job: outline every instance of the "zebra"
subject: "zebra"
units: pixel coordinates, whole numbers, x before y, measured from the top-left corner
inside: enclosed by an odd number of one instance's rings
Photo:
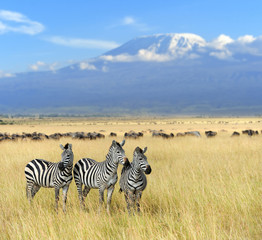
[[[147,151],[147,147],[146,147],[142,150],[141,148],[137,147],[134,151],[133,155],[133,159],[132,163],[128,165],[123,167],[119,183],[120,187],[120,193],[123,191],[125,195],[125,199],[127,204],[127,208],[130,216],[131,212],[130,205],[130,202],[136,212],[136,210],[135,203],[137,207],[137,212],[140,213],[140,202],[142,195],[142,191],[146,188],[147,184],[147,180],[145,174],[150,174],[152,170],[151,171],[151,166],[150,166],[147,161],[147,157],[143,154]]]
[[[73,177],[72,175],[73,161],[74,156],[72,150],[72,144],[67,143],[64,147],[61,143],[60,147],[63,151],[61,155],[63,159],[57,163],[50,162],[42,159],[35,159],[31,161],[27,164],[25,168],[26,186],[26,192],[29,203],[32,200],[41,187],[51,188],[55,188],[55,207],[56,211],[58,210],[59,192],[61,187],[63,190],[63,211],[66,212],[66,207],[67,193],[71,182]]]
[[[102,162],[98,162],[92,159],[88,158],[82,158],[75,164],[73,172],[74,174],[74,179],[76,184],[80,202],[80,206],[84,209],[84,201],[87,195],[91,189],[99,189],[99,213],[104,200],[104,192],[107,188],[107,212],[110,213],[110,207],[113,191],[118,178],[117,173],[117,169],[120,162],[123,165],[128,164],[129,162],[122,147],[125,143],[124,139],[120,144],[114,140],[113,140],[108,153],[106,157],[106,160]],[[84,188],[82,191],[82,186],[84,183]]]

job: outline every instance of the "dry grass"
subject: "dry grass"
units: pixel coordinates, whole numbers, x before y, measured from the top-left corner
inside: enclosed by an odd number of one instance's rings
[[[137,131],[152,129],[163,129],[167,132],[175,132],[193,130],[200,130],[202,134],[206,130],[218,130],[218,136],[213,139],[188,137],[184,138],[175,138],[169,140],[154,138],[148,133],[140,140],[127,140],[124,147],[130,159],[136,146],[144,147],[148,146],[147,156],[153,172],[148,176],[148,185],[142,197],[142,215],[129,217],[126,208],[123,194],[118,193],[119,186],[117,182],[113,196],[111,217],[105,211],[99,215],[97,211],[98,203],[98,190],[91,190],[86,200],[87,211],[80,210],[75,183],[71,184],[68,195],[67,214],[63,213],[61,199],[58,214],[54,211],[54,189],[41,189],[36,195],[33,205],[29,205],[26,199],[24,169],[26,163],[35,158],[41,158],[52,161],[59,161],[61,152],[59,144],[68,142],[72,143],[75,156],[74,162],[83,157],[89,157],[103,161],[113,138],[107,137],[101,140],[91,141],[72,140],[64,138],[59,141],[49,140],[40,142],[22,141],[0,143],[0,163],[1,169],[0,184],[1,193],[0,198],[0,239],[262,239],[262,136],[231,138],[231,133],[236,130],[243,130],[249,128],[261,130],[260,119],[162,119],[158,120],[112,120],[107,122],[103,120],[43,123],[34,125],[34,123],[0,127],[0,132],[20,133],[24,131],[31,132],[35,131],[47,133],[77,131],[96,131],[105,130],[105,136],[112,130],[122,135],[116,140],[121,141],[124,132],[133,129]]]

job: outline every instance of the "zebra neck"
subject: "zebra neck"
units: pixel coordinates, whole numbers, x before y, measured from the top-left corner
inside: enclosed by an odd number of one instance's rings
[[[140,169],[135,167],[136,166],[132,167],[131,171],[130,172],[130,173],[133,177],[135,179],[139,179],[142,175],[142,173]]]
[[[71,162],[67,165],[67,169],[72,169],[73,167],[73,162]]]
[[[112,175],[116,173],[117,172],[118,164],[119,163],[114,163],[113,158],[111,151],[107,154],[106,159],[106,161],[104,161],[104,165],[106,169],[111,169],[111,171]]]
[[[69,157],[65,157],[64,159],[63,157],[61,161],[66,168],[70,168],[70,166],[73,166],[73,159]]]

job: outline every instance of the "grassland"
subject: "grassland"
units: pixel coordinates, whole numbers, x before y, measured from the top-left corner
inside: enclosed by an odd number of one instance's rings
[[[51,120],[14,120],[14,125],[0,125],[0,132],[18,133],[35,131],[49,134],[57,132],[84,131],[101,131],[107,138],[93,141],[87,140],[74,140],[70,138],[63,138],[58,141],[52,140],[45,140],[40,142],[26,141],[10,141],[0,142],[0,164],[1,168],[0,181],[0,239],[262,239],[262,135],[250,137],[242,135],[231,139],[232,132],[247,129],[262,130],[262,118],[226,118],[222,119],[184,118],[180,119],[69,119]],[[132,153],[136,146],[148,147],[147,156],[153,172],[148,176],[148,185],[142,197],[141,208],[142,212],[141,216],[128,216],[123,194],[118,193],[119,186],[117,182],[112,202],[111,215],[107,215],[106,210],[98,215],[98,190],[91,190],[86,200],[87,211],[81,211],[74,182],[71,184],[68,195],[67,214],[63,213],[61,199],[58,214],[54,211],[54,189],[41,189],[37,194],[31,207],[26,199],[24,169],[25,165],[34,158],[41,158],[51,161],[59,161],[61,152],[59,144],[72,143],[75,157],[74,162],[83,157],[90,157],[100,161],[104,160],[112,140],[108,135],[112,131],[119,135],[114,139],[121,141],[125,132],[130,130],[145,131],[144,137],[136,140],[128,139],[124,148],[128,157],[132,159]],[[149,129],[175,133],[193,130],[200,130],[202,138],[189,137],[168,139],[152,138]],[[205,130],[213,130],[218,132],[217,137],[208,139],[203,134]]]

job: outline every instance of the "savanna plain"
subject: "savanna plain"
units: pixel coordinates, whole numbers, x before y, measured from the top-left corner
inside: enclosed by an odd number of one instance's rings
[[[73,132],[99,132],[105,135],[104,139],[90,140],[81,140],[64,137],[57,140],[46,139],[42,141],[22,140],[0,142],[0,165],[1,169],[0,180],[0,239],[220,239],[262,239],[262,118],[253,118],[181,118],[127,119],[123,118],[79,119],[8,119],[12,124],[0,125],[0,132],[16,133],[29,132],[39,132],[47,134]],[[124,195],[119,193],[119,182],[116,185],[111,204],[111,214],[107,215],[105,208],[99,215],[98,210],[98,190],[91,190],[85,201],[87,209],[81,210],[74,180],[70,185],[67,204],[67,213],[62,212],[62,195],[60,190],[60,197],[58,213],[54,210],[55,204],[54,189],[41,188],[30,206],[26,198],[24,168],[29,161],[35,158],[39,158],[54,162],[61,161],[61,151],[59,144],[72,143],[74,155],[74,163],[85,156],[103,162],[113,140],[122,141],[125,133],[131,130],[144,132],[144,136],[138,139],[127,139],[124,147],[126,154],[131,162],[134,149],[138,146],[142,148],[148,147],[146,155],[153,172],[147,176],[148,184],[142,196],[140,215],[129,216],[125,205]],[[162,130],[166,133],[175,133],[195,130],[200,132],[202,137],[185,136],[166,139],[153,137],[151,130]],[[240,132],[246,129],[258,130],[260,134],[252,137],[241,134],[237,137],[230,137],[234,131]],[[209,130],[216,131],[218,136],[207,138],[204,132]],[[118,137],[109,137],[110,132],[116,132]],[[123,166],[118,165],[118,177]]]

